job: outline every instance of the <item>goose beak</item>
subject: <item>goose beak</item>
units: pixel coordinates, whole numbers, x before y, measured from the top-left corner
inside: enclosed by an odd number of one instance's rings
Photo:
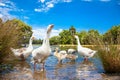
[[[54,26],[54,24],[52,24],[48,26],[47,33],[51,32],[51,31]]]

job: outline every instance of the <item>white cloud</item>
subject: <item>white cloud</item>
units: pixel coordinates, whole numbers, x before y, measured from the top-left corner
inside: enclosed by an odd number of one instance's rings
[[[39,0],[39,2],[44,3],[46,1],[44,0]]]
[[[63,0],[63,2],[72,2],[72,0]]]
[[[43,28],[39,29],[32,30],[33,32],[33,36],[35,36],[35,38],[40,39],[44,39],[46,30],[45,28]],[[51,33],[51,36],[49,37],[58,36],[59,34],[62,30],[63,29],[59,29],[57,30],[53,29]]]
[[[81,0],[87,2],[91,2],[93,0]]]
[[[102,2],[108,2],[112,0],[110,0],[98,0]],[[92,1],[96,1],[94,0],[80,0],[82,1],[91,2]]]
[[[2,16],[4,15],[0,14],[0,18],[4,17]]]
[[[38,8],[34,9],[34,11],[39,12],[40,12],[44,11],[45,12],[49,10],[49,8],[47,7],[45,8],[40,8],[42,9]]]
[[[7,1],[5,2],[1,2],[0,5],[1,5],[0,8],[0,12],[2,16],[0,17],[4,20],[2,21],[6,21],[7,19],[11,19],[15,17],[15,16],[12,15],[8,12],[15,10],[15,8],[14,3],[10,2],[11,1]]]
[[[39,8],[35,8],[34,11],[39,12],[46,12],[50,9],[54,7],[54,3],[55,4],[58,2],[56,1],[52,0],[48,2],[47,2],[44,4]]]
[[[73,1],[71,0],[53,0],[47,1],[43,0],[39,0],[40,6],[39,7],[34,9],[34,11],[39,12],[47,12],[48,11],[56,5],[54,4],[63,3],[61,2],[65,2],[68,3]]]
[[[2,16],[0,17],[4,20],[2,21],[6,21],[6,20],[15,18],[16,16],[10,14],[8,13],[12,10],[9,8],[1,8],[0,6],[0,12]]]
[[[24,19],[29,19],[29,17],[27,16],[23,16]]]
[[[1,2],[0,0],[0,15],[1,13],[0,17],[4,20],[2,21],[7,21],[5,20],[16,18],[20,16],[13,15],[9,13],[13,11],[16,12],[20,12],[24,10],[22,9],[18,9],[14,3],[8,0],[6,1],[2,0]]]
[[[39,12],[41,12],[41,9],[39,9],[35,8],[34,11]]]
[[[110,0],[99,0],[102,2],[108,2],[112,0]]]
[[[0,2],[0,6],[5,6],[5,4]]]
[[[48,6],[46,7],[50,8],[54,7],[54,4],[52,3],[50,3],[46,5]]]
[[[51,37],[54,36],[58,36],[59,34],[62,30],[63,29],[55,30],[53,28],[52,32]]]

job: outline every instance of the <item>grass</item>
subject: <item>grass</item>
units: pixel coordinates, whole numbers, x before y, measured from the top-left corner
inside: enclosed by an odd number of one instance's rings
[[[76,45],[59,45],[60,49],[63,50],[67,50],[71,48],[74,49],[78,48],[76,46]]]
[[[15,47],[19,45],[17,43],[19,39],[18,35],[19,37],[18,32],[15,28],[17,27],[13,25],[12,24],[8,26],[8,24],[5,25],[1,26],[0,31],[1,35],[0,33],[0,63],[3,63],[5,59],[6,59],[10,56],[12,56],[11,52],[10,47]]]
[[[98,49],[99,54],[98,54],[102,62],[104,69],[106,73],[120,73],[120,51],[118,47],[119,46],[113,45],[109,45],[109,51],[106,50],[102,48],[98,48],[99,50]],[[102,45],[102,47],[103,47],[103,46]]]
[[[91,43],[95,43],[93,44],[97,46],[95,47],[98,52],[98,55],[101,60],[102,63],[105,71],[107,73],[120,73],[120,44],[119,46],[120,43],[115,44],[117,45],[113,44],[114,42],[115,41],[111,38],[111,43],[106,43],[110,41],[110,40],[106,41],[108,40],[105,41],[102,39],[98,37],[97,38],[92,38],[91,41],[93,39],[93,42]],[[116,41],[119,42],[120,40],[120,38],[117,38]],[[120,36],[119,34],[118,36]]]
[[[77,45],[59,45],[59,46],[61,50],[66,50],[70,49],[70,48],[78,50],[77,49]],[[94,47],[94,45],[83,45],[81,46],[93,49]]]

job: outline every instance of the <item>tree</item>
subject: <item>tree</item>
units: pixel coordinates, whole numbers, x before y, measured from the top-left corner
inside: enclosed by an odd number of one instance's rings
[[[43,40],[39,39],[34,39],[36,40],[33,40],[32,44],[42,44]]]
[[[60,42],[60,37],[58,36],[54,36],[50,38],[50,44],[53,45],[58,45]]]
[[[108,42],[110,44],[120,44],[119,40],[120,42],[120,25],[117,26],[114,26],[103,35],[103,37],[104,35],[103,40]]]
[[[71,35],[69,31],[67,30],[63,30],[63,31],[59,33],[60,39],[60,44],[71,44],[71,36],[69,35]]]
[[[100,35],[98,31],[96,30],[92,30],[94,29],[90,30],[89,29],[87,37],[88,40],[88,44],[94,44],[92,45],[96,44],[98,44],[94,42],[96,42],[99,37],[100,39]]]
[[[79,37],[81,44],[84,45],[88,43],[86,40],[87,36],[88,33],[86,31],[82,31],[76,34],[79,36]]]
[[[70,34],[71,32],[71,39],[72,43],[71,41],[72,45],[75,43],[74,36],[76,32],[76,28],[75,30],[74,26],[71,26],[69,29]]]
[[[78,33],[77,33],[79,37],[81,44],[87,45],[92,44],[93,44],[97,41],[96,40],[100,38],[100,35],[98,31],[96,30],[89,30],[88,32],[84,31],[82,31]]]

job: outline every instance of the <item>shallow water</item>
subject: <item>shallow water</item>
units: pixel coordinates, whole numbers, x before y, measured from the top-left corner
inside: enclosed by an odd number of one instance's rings
[[[94,57],[88,61],[83,61],[83,58],[79,56],[79,58],[75,61],[71,61],[67,59],[63,60],[63,64],[58,63],[56,57],[55,57],[52,55],[48,57],[45,63],[45,70],[41,71],[40,69],[41,65],[39,64],[37,64],[37,67],[35,71],[33,68],[33,63],[31,63],[31,56],[29,56],[27,60],[22,62],[23,61],[17,61],[19,62],[15,63],[13,70],[12,70],[7,73],[8,72],[2,72],[4,73],[0,75],[0,80],[106,80],[108,79],[104,79],[106,78],[100,74],[104,72],[100,59],[99,61],[99,59]],[[39,46],[33,46],[36,48]],[[54,48],[53,46],[52,48]],[[110,78],[109,80],[111,80]]]

